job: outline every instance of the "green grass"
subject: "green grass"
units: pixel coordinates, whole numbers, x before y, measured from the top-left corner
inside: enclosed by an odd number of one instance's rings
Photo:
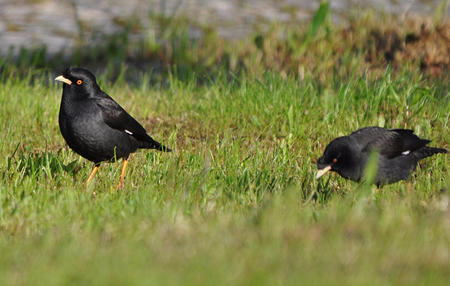
[[[0,122],[3,127],[0,145],[0,285],[75,285],[200,285],[239,285],[358,284],[362,285],[399,284],[446,285],[450,277],[450,215],[448,203],[448,156],[440,155],[424,161],[409,181],[387,186],[377,191],[343,179],[334,174],[315,181],[315,161],[331,139],[367,125],[413,128],[419,135],[433,140],[433,146],[448,147],[449,98],[443,82],[430,83],[410,74],[392,75],[388,69],[386,75],[375,80],[356,78],[344,81],[337,78],[326,86],[320,86],[315,78],[282,77],[270,72],[258,79],[244,76],[231,81],[221,77],[205,86],[170,78],[167,88],[128,85],[123,80],[113,84],[100,75],[101,86],[142,122],[151,135],[177,151],[167,154],[144,150],[132,155],[124,187],[119,193],[114,190],[120,171],[120,164],[103,164],[91,187],[86,191],[84,183],[93,166],[67,148],[59,132],[57,121],[61,89],[47,73],[32,79],[9,77],[0,82]]]
[[[205,29],[203,38],[191,42],[181,24],[174,20],[163,32],[163,43],[131,43],[126,33],[113,36],[98,47],[81,46],[68,57],[46,55],[45,48],[33,51],[21,50],[19,56],[0,59],[0,123],[2,127],[0,141],[0,285],[410,285],[447,285],[450,278],[450,223],[448,155],[437,155],[423,161],[410,179],[379,189],[345,180],[335,174],[328,174],[318,181],[314,179],[316,170],[315,162],[329,141],[364,126],[376,125],[391,128],[411,128],[421,137],[433,140],[432,146],[448,148],[450,108],[446,56],[440,50],[446,40],[441,34],[449,22],[421,29],[419,22],[381,25],[377,18],[369,15],[354,19],[347,28],[334,27],[328,17],[328,6],[323,3],[311,25],[272,26],[268,31],[238,42],[229,42],[217,37],[214,31]],[[132,155],[123,190],[115,191],[120,172],[120,163],[102,165],[89,189],[84,186],[93,165],[69,150],[59,132],[58,113],[62,87],[53,81],[56,72],[68,64],[87,66],[95,70],[101,87],[138,119],[155,139],[174,149],[173,154],[143,150]],[[388,60],[385,52],[400,48],[394,59]],[[136,67],[135,62],[143,62],[144,68]],[[406,43],[406,39],[418,39],[415,43]],[[424,49],[422,44],[436,45]]]

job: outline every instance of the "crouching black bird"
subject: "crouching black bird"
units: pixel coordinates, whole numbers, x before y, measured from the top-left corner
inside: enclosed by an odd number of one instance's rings
[[[316,177],[318,179],[329,171],[335,171],[343,177],[355,181],[359,181],[362,177],[369,155],[372,150],[378,152],[378,166],[374,184],[380,185],[392,183],[409,178],[410,173],[415,169],[417,164],[420,160],[438,153],[447,153],[447,150],[441,148],[427,147],[426,145],[431,142],[430,140],[422,139],[415,135],[412,130],[398,129],[389,130],[378,127],[366,127],[356,131],[349,135],[337,138],[330,142],[326,148],[322,157],[319,158],[317,164],[319,170]]]
[[[69,68],[54,80],[63,82],[63,90],[59,116],[60,131],[70,148],[83,157],[95,163],[94,167],[87,181],[88,186],[97,171],[101,162],[123,158],[122,172],[117,186],[118,190],[122,186],[129,155],[140,148],[151,149],[156,149],[160,151],[171,151],[170,149],[157,142],[148,135],[143,127],[107,94],[100,89],[93,74],[86,69],[78,68]]]

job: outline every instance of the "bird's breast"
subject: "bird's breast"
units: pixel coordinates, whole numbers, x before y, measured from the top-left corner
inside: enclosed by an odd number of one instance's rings
[[[126,133],[109,127],[103,120],[100,112],[85,112],[85,110],[80,109],[78,113],[66,113],[64,109],[61,109],[59,119],[60,129],[63,136],[69,147],[82,156],[92,161],[106,161],[115,157],[119,158],[128,156],[128,154],[135,151],[138,147],[136,143],[130,139]]]

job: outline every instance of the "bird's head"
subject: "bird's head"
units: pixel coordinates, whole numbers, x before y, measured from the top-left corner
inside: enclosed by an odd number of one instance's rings
[[[319,171],[317,172],[316,179],[320,178],[322,176],[329,171],[334,171],[338,173],[343,177],[352,179],[357,180],[359,175],[358,160],[357,150],[353,150],[354,148],[351,143],[348,137],[344,136],[335,139],[329,143],[324,152],[323,156],[318,159],[317,164]]]
[[[89,71],[85,69],[81,68],[67,68],[62,74],[55,78],[56,81],[60,81],[64,83],[64,89],[69,91],[76,96],[81,98],[86,97],[94,96],[96,92],[100,90],[99,86],[97,84],[95,76]]]

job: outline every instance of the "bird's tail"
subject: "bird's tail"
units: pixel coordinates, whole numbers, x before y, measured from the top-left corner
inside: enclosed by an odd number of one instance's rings
[[[164,152],[172,152],[172,149],[169,148],[164,145],[163,145],[159,143],[158,142],[158,146],[154,149]]]
[[[159,151],[168,152],[172,152],[172,150],[171,149],[156,141],[154,139],[147,135],[145,139],[145,142],[144,140],[140,140],[139,142],[140,144],[139,148],[150,149],[155,149]]]
[[[413,153],[419,158],[417,159],[423,159],[431,156],[438,153],[445,153],[449,152],[447,150],[443,148],[427,147],[423,147]]]

